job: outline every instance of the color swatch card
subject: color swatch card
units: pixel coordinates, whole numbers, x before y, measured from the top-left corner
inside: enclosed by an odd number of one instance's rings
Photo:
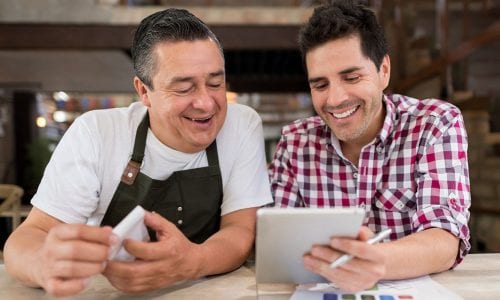
[[[386,281],[381,281],[371,289],[356,293],[348,293],[342,291],[331,284],[324,283],[301,285],[298,286],[291,298],[293,300],[424,300],[429,299],[452,300],[457,300],[461,298],[441,285],[434,281],[428,276],[423,276],[418,278],[406,280]]]

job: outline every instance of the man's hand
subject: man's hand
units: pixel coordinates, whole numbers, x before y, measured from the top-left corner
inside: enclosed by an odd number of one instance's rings
[[[103,274],[105,275],[112,285],[123,292],[130,293],[137,293],[149,291],[169,286],[181,280],[198,278],[199,264],[196,249],[200,246],[190,242],[178,228],[173,224],[159,215],[147,211],[144,219],[145,225],[156,231],[158,242],[147,242],[128,240],[124,242],[125,249],[132,255],[136,257],[136,261],[131,262],[111,261],[108,264]]]
[[[50,229],[40,250],[38,259],[40,264],[36,271],[35,277],[37,282],[50,294],[54,296],[67,296],[76,294],[85,289],[89,282],[91,276],[101,273],[104,269],[110,247],[110,245],[116,242],[116,238],[112,236],[111,227],[103,227],[101,228],[78,224],[59,224]]]
[[[309,270],[322,276],[344,291],[353,292],[359,291],[371,287],[384,277],[386,270],[386,260],[385,253],[376,245],[370,245],[365,242],[374,234],[366,227],[362,227],[359,233],[357,240],[345,238],[333,238],[329,246],[313,246],[310,252],[304,256],[304,266]],[[343,265],[333,269],[329,265],[345,253],[349,253],[355,257]]]

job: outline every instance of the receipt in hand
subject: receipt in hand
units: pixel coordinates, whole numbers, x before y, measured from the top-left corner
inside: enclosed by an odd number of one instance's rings
[[[123,246],[123,240],[128,239],[145,241],[149,241],[149,235],[146,227],[144,224],[144,220],[145,210],[140,206],[136,206],[122,221],[113,228],[112,232],[118,237],[119,241],[116,245],[115,244],[110,252],[109,259],[110,260],[131,261],[135,260],[135,257],[128,253]]]

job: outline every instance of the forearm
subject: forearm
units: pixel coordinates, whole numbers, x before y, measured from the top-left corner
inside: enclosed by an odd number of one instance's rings
[[[452,267],[456,259],[459,248],[459,239],[448,232],[438,228],[432,228],[408,236],[393,242],[380,244],[379,247],[383,248],[386,258],[386,274],[383,279],[401,279],[415,277],[445,271]]]
[[[6,242],[4,250],[4,258],[5,266],[9,274],[21,281],[24,284],[31,287],[39,287],[41,286],[38,279],[37,272],[39,272],[41,261],[39,257],[40,250],[47,233],[35,227],[21,225],[17,230],[12,233]]]
[[[247,258],[251,251],[253,245],[255,233],[255,209],[246,209],[236,213],[239,217],[233,218],[228,222],[222,224],[221,229],[204,243],[199,246],[198,256],[199,266],[196,278],[213,274],[217,274],[231,271],[239,267]]]

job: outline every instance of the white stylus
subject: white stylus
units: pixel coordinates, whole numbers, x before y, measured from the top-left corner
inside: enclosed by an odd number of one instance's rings
[[[378,234],[371,238],[366,241],[369,244],[374,244],[378,242],[379,242],[385,238],[391,233],[391,229],[387,229],[385,230],[378,233]],[[354,257],[353,255],[349,254],[345,254],[341,256],[341,257],[334,261],[330,264],[330,268],[335,268],[340,266],[346,263]]]

